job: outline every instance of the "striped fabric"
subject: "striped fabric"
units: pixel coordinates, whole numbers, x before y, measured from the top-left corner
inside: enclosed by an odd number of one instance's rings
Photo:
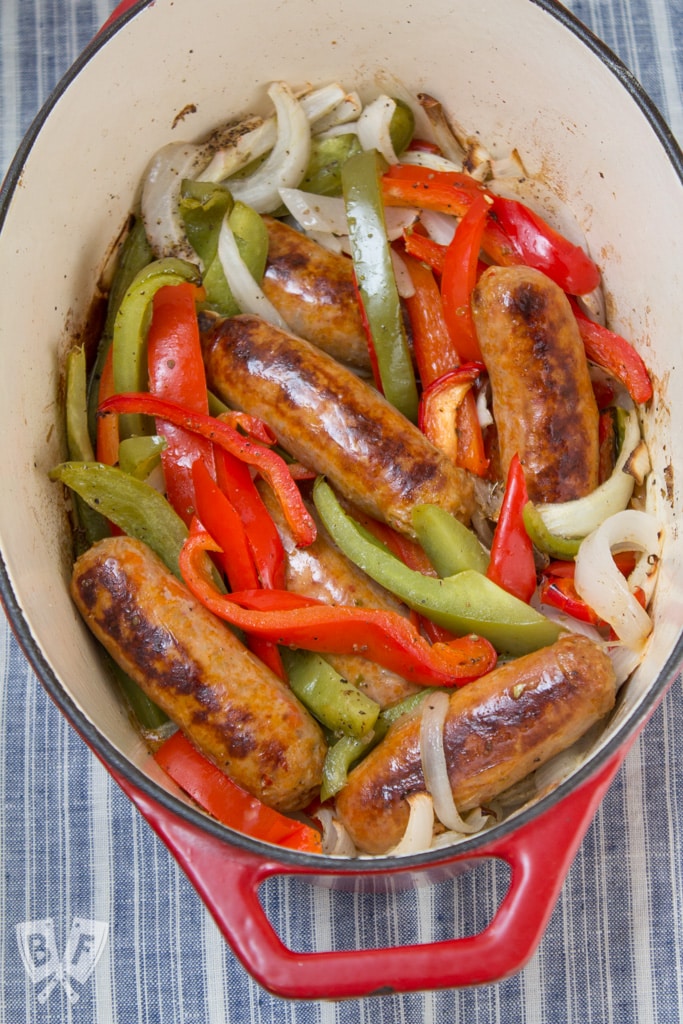
[[[679,678],[626,760],[585,838],[538,952],[518,977],[478,989],[316,1004],[276,1000],[251,981],[222,940],[209,915],[167,851],[45,696],[3,621],[0,625],[0,1024],[59,1022],[112,1024],[423,1024],[519,1022],[526,1024],[676,1024],[683,1020],[683,755],[683,695]],[[299,949],[345,948],[378,942],[430,941],[482,927],[506,878],[489,865],[448,885],[406,893],[392,901],[315,890],[304,883],[277,881],[266,886],[266,909],[284,940]],[[113,0],[2,0],[0,7],[0,171],[6,168],[22,135],[50,89],[115,6]],[[664,113],[678,138],[683,140],[683,9],[680,0],[574,0],[568,6],[624,59]],[[79,982],[48,972],[36,977],[37,956],[24,963],[21,941],[41,947],[48,963],[58,964],[70,943],[96,944],[101,952],[94,971]]]

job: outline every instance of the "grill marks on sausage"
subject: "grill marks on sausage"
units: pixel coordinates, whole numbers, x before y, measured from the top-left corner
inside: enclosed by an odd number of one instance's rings
[[[223,320],[202,322],[202,341],[209,385],[229,404],[267,420],[284,448],[315,471],[326,475],[359,508],[407,533],[412,533],[411,508],[418,502],[435,502],[466,521],[473,506],[472,482],[369,385],[310,344],[253,316],[239,316]]]
[[[498,430],[503,475],[516,451],[524,467],[530,499],[541,502],[563,502],[588,494],[598,483],[598,415],[581,338],[569,304],[561,289],[541,273],[526,267],[492,267],[483,274],[473,294],[472,308],[479,341],[491,381],[493,413]]]
[[[572,743],[613,708],[615,696],[615,674],[609,657],[598,645],[584,637],[569,634],[551,646],[501,666],[452,694],[444,728],[444,747],[450,784],[458,810],[465,811],[487,802]],[[410,817],[406,796],[425,790],[419,738],[420,712],[394,724],[381,744],[351,772],[347,786],[337,797],[337,809],[358,848],[370,853],[384,853],[399,841]]]
[[[325,745],[321,731],[284,683],[248,652],[230,630],[193,599],[145,545],[128,537],[116,537],[97,543],[75,562],[70,592],[89,627],[121,667],[158,704],[204,754],[244,788],[280,811],[297,810],[308,803],[320,784]]]

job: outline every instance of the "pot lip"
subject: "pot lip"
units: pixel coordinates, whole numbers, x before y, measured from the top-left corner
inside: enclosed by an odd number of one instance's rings
[[[646,693],[636,713],[629,715],[602,749],[588,759],[552,791],[490,830],[448,847],[399,858],[388,856],[360,860],[301,853],[268,844],[228,828],[172,795],[131,762],[88,719],[63,688],[34,637],[10,581],[4,556],[0,549],[0,600],[20,647],[49,696],[88,745],[105,763],[171,814],[226,844],[226,856],[231,846],[262,859],[278,862],[286,875],[288,867],[313,874],[383,874],[433,867],[480,852],[495,839],[503,838],[548,811],[572,791],[591,779],[610,758],[628,750],[628,741],[640,731],[680,671],[683,654],[683,629],[663,669]],[[645,116],[683,186],[683,153],[657,106],[621,60],[572,13],[555,0],[527,0],[553,17],[575,36],[612,72]],[[146,8],[154,5],[156,0],[138,0],[117,15],[117,10],[96,37],[88,44],[49,95],[22,140],[0,187],[0,232],[25,163],[36,140],[56,104],[84,68],[113,35]]]

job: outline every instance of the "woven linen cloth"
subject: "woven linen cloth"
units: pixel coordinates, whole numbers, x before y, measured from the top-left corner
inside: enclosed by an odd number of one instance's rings
[[[679,677],[627,757],[585,837],[538,951],[517,977],[481,988],[315,1003],[275,999],[251,980],[228,948],[205,908],[169,853],[46,696],[2,618],[0,630],[0,1024],[63,1022],[107,1024],[408,1024],[490,1024],[520,1022],[527,1024],[674,1024],[683,1020],[683,856],[683,694]],[[482,926],[495,907],[501,876],[489,865],[446,885],[404,893],[391,901],[314,889],[306,883],[280,879],[266,886],[266,910],[284,940],[303,950],[389,942],[431,941]],[[2,0],[0,7],[0,172],[4,173],[26,129],[55,84],[115,7],[113,0]],[[683,139],[683,6],[680,0],[574,0],[569,8],[622,58],[659,108],[679,140]],[[21,938],[27,936],[57,961],[80,934],[101,953],[92,974],[71,986],[55,978],[50,991],[28,971],[21,954]]]

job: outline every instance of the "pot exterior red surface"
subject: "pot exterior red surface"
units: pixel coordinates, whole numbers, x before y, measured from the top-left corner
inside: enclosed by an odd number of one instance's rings
[[[284,946],[264,911],[258,893],[260,885],[275,875],[307,875],[313,883],[324,876],[328,884],[335,873],[327,868],[321,872],[307,866],[286,865],[272,857],[250,853],[199,830],[160,805],[107,765],[109,771],[178,861],[210,911],[227,941],[248,972],[266,989],[278,996],[294,999],[342,999],[403,992],[455,988],[497,982],[519,971],[534,953],[542,937],[577,850],[606,791],[628,751],[622,748],[592,777],[549,810],[479,850],[438,863],[440,876],[450,867],[454,874],[478,860],[499,858],[511,868],[510,886],[489,926],[476,935],[434,943],[386,948],[301,953]],[[385,873],[400,874],[407,870],[395,860]],[[363,869],[360,865],[355,877],[363,878]]]

